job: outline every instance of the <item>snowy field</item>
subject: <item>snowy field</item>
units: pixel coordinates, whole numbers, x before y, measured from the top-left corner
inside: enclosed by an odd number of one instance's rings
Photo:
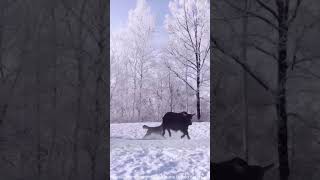
[[[110,171],[112,180],[122,180],[132,179],[137,180],[142,179],[151,180],[155,179],[160,180],[189,179],[195,179],[199,180],[204,179],[210,179],[210,141],[209,137],[210,131],[209,122],[203,122],[199,123],[195,122],[189,127],[189,134],[192,140],[188,140],[186,136],[182,139],[180,137],[183,133],[171,131],[173,136],[169,138],[167,130],[165,137],[159,136],[154,136],[149,139],[142,139],[147,130],[142,128],[143,124],[150,126],[156,126],[160,125],[160,122],[153,122],[151,123],[131,123],[111,124],[110,127],[110,159]]]

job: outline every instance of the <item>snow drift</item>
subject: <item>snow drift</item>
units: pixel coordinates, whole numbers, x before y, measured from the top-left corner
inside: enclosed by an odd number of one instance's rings
[[[142,139],[146,132],[146,130],[141,128],[145,124],[149,126],[157,126],[161,123],[132,123],[110,124],[110,172],[111,179],[159,179],[163,180],[170,179],[210,179],[210,127],[209,122],[196,122],[189,126],[189,132],[191,140],[179,138],[183,134],[180,132],[172,132],[172,137],[170,137],[166,134],[164,138],[161,136],[152,136],[147,139]]]

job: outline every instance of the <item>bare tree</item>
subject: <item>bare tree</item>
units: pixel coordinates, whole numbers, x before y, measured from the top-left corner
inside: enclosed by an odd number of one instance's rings
[[[0,96],[1,101],[0,106],[0,125],[2,124],[6,116],[8,110],[9,104],[12,98],[13,93],[16,86],[16,81],[20,75],[21,67],[13,70],[4,62],[6,54],[7,55],[11,51],[13,47],[12,46],[16,44],[14,43],[13,45],[9,43],[13,39],[10,35],[10,38],[5,38],[7,28],[8,29],[9,29],[5,23],[5,19],[7,19],[6,15],[5,17],[5,12],[13,6],[15,5],[15,2],[4,1],[0,3],[0,36],[0,86],[4,87],[8,86],[10,88],[4,88],[0,92],[6,94],[5,89],[8,89],[8,93],[6,97],[4,97]]]
[[[107,39],[108,31],[108,6],[107,1],[76,1],[72,0],[62,1],[41,1],[36,0],[26,1],[6,0],[0,3],[0,62],[0,128],[1,174],[3,179],[17,179],[27,177],[33,179],[103,179],[107,178],[106,171],[99,168],[104,165],[106,158],[100,160],[97,156],[106,157],[107,148],[104,141],[108,132],[102,130],[106,128],[108,97],[107,75],[108,55]],[[88,144],[90,148],[83,148]],[[72,126],[72,131],[67,127]]]
[[[87,4],[87,0],[83,0],[80,7],[79,14],[79,19],[78,21],[79,25],[77,31],[76,29],[75,46],[75,56],[77,60],[77,88],[78,92],[77,97],[77,105],[76,116],[73,133],[73,169],[71,173],[72,180],[73,179],[78,179],[79,173],[78,167],[79,167],[79,135],[79,128],[82,117],[83,103],[83,99],[84,77],[84,72],[83,51],[83,39],[84,41],[83,34],[83,22]]]
[[[287,92],[288,83],[287,82],[288,72],[291,62],[295,62],[295,56],[289,56],[289,51],[290,47],[288,41],[290,33],[290,30],[294,29],[294,24],[301,8],[302,0],[292,1],[281,0],[267,1],[256,0],[251,3],[256,8],[243,8],[237,3],[229,1],[225,1],[226,5],[235,11],[241,14],[246,14],[256,22],[272,30],[269,31],[276,33],[277,37],[269,38],[265,36],[255,36],[255,38],[263,39],[263,41],[273,46],[273,48],[267,48],[263,45],[258,45],[255,40],[247,41],[246,45],[256,52],[263,54],[272,60],[269,62],[275,62],[277,71],[275,75],[276,87],[272,87],[270,82],[268,82],[262,78],[260,74],[253,70],[245,60],[244,56],[238,56],[236,52],[230,48],[231,46],[221,40],[223,39],[216,34],[212,37],[213,47],[214,50],[223,54],[224,56],[233,60],[252,78],[262,86],[265,90],[271,94],[275,101],[274,105],[276,110],[277,122],[278,152],[280,179],[285,180],[289,178],[288,144],[288,139]],[[232,17],[223,17],[222,19],[226,21],[230,26]],[[299,51],[295,51],[294,54],[298,52]]]
[[[244,158],[248,163],[249,161],[249,132],[248,128],[249,122],[248,114],[247,89],[247,74],[245,70],[243,70],[243,100],[244,106],[243,104],[244,112],[243,110],[244,114],[243,120],[244,120],[243,126],[244,124],[243,133],[243,142]],[[244,13],[243,18],[243,22],[242,42],[243,40],[241,56],[244,62],[246,62],[247,56],[247,45],[246,40],[247,42],[248,26],[248,17],[246,13]],[[244,4],[244,8],[245,12],[247,12],[249,8],[250,2],[250,0],[245,0]]]
[[[187,69],[190,70],[188,77],[194,81],[196,85],[195,86],[186,79],[185,73],[177,71],[173,64],[169,65],[168,63],[168,68],[179,78],[185,82],[195,93],[196,97],[197,117],[199,121],[201,117],[200,96],[200,88],[202,84],[201,78],[203,69],[207,64],[208,57],[209,51],[209,30],[209,2],[205,0],[201,1],[190,1],[186,0],[181,2],[177,1],[172,1],[169,6],[171,12],[170,16],[167,17],[166,22],[167,29],[171,38],[171,40],[168,48],[168,52],[179,64],[183,66],[183,69]]]
[[[135,8],[129,11],[128,22],[124,28],[111,32],[112,36],[110,44],[112,49],[111,54],[111,83],[112,87],[111,102],[111,122],[140,121],[160,120],[164,113],[168,111],[196,111],[197,107],[197,98],[193,98],[196,94],[197,78],[197,74],[195,70],[185,65],[185,60],[180,57],[177,58],[166,50],[175,50],[191,58],[191,62],[195,60],[195,53],[192,51],[185,50],[181,43],[177,42],[177,47],[172,43],[169,48],[165,43],[158,51],[153,38],[156,37],[157,29],[152,12],[149,9],[146,1],[142,0],[137,3]],[[197,21],[201,26],[197,24],[198,30],[198,42],[201,63],[202,67],[199,78],[199,96],[198,107],[202,106],[203,120],[209,120],[205,117],[209,112],[208,108],[209,86],[209,63],[208,59],[209,41],[209,8],[208,1],[199,1],[197,13],[199,17]],[[194,32],[192,28],[192,23],[190,20],[190,33]],[[206,17],[201,17],[204,13]],[[204,23],[206,27],[201,27]],[[194,33],[192,37],[194,40]],[[151,112],[157,112],[156,114]]]

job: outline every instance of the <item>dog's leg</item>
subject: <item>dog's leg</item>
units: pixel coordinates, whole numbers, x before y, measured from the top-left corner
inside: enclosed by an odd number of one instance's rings
[[[146,134],[143,138],[143,139],[147,137],[149,135]]]
[[[167,129],[169,133],[169,137],[171,137],[171,134],[170,129]]]
[[[166,135],[165,134],[165,128],[163,128],[162,136]]]
[[[147,132],[144,137],[144,138],[150,135],[152,133],[148,132]]]

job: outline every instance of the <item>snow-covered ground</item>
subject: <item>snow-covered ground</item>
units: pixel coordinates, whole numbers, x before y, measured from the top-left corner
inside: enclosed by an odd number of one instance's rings
[[[151,180],[155,179],[160,180],[189,179],[194,179],[199,180],[206,179],[210,179],[210,127],[209,122],[194,122],[189,128],[189,134],[192,140],[188,140],[186,136],[182,139],[180,137],[183,133],[171,131],[173,136],[169,138],[167,130],[166,133],[165,138],[158,136],[153,136],[152,139],[142,139],[146,132],[142,127],[144,124],[150,126],[156,126],[160,125],[160,122],[152,122],[148,123],[132,123],[110,124],[110,159],[110,171],[112,180],[125,180],[130,179],[135,180],[144,179]]]

